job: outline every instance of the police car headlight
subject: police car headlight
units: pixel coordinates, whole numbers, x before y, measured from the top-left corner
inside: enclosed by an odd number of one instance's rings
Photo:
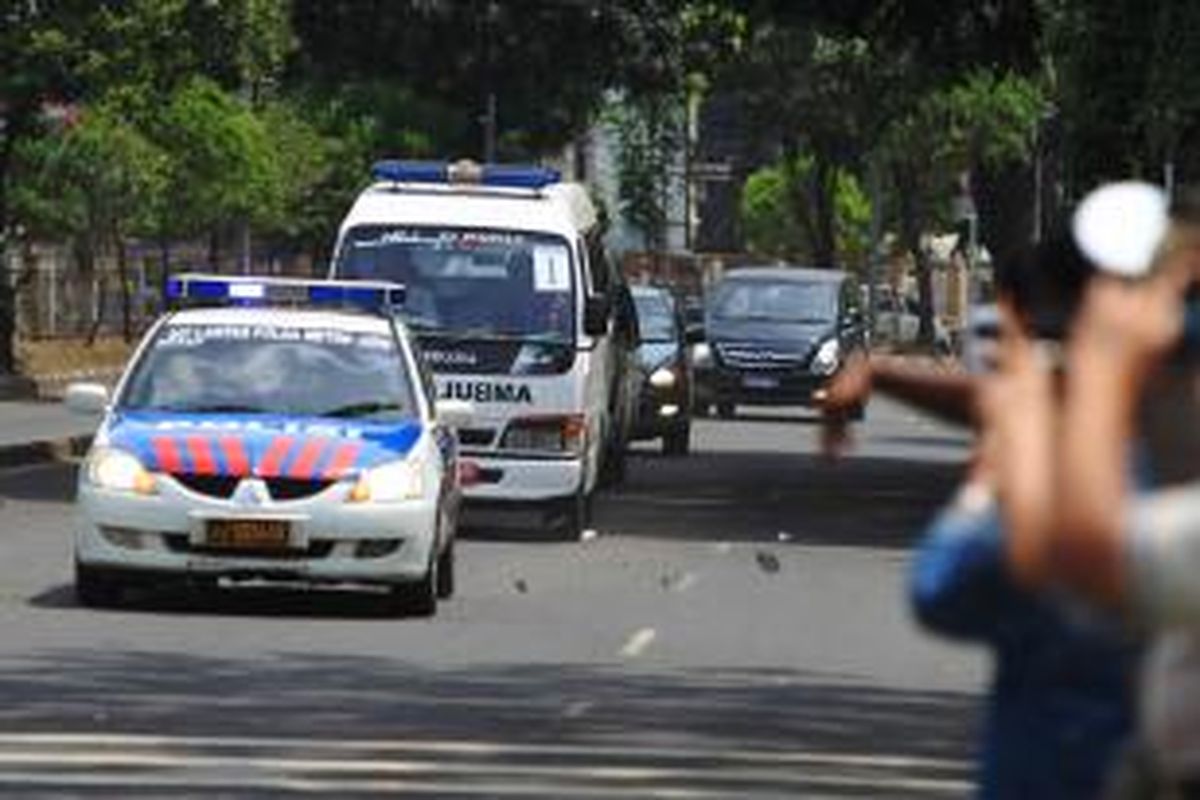
[[[156,482],[154,477],[135,456],[123,450],[107,447],[98,447],[89,455],[85,469],[85,474],[89,483],[96,487],[114,491],[126,492],[143,495],[151,495],[157,492]]]
[[[357,503],[366,502],[388,503],[419,499],[424,495],[425,485],[422,462],[418,459],[391,462],[368,470],[361,474],[348,496],[348,501]]]
[[[655,370],[649,377],[649,384],[653,387],[659,389],[669,389],[674,387],[677,381],[677,377],[674,371],[668,368],[663,367]]]
[[[702,368],[711,366],[713,362],[711,346],[705,342],[701,342],[694,345],[691,352],[692,361],[694,365]]]
[[[811,371],[819,375],[829,375],[835,372],[840,364],[840,349],[839,342],[835,339],[830,339],[822,344],[818,349],[811,363]]]

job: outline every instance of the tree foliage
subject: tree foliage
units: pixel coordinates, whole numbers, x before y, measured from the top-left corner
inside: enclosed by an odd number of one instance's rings
[[[817,247],[813,240],[813,225],[801,223],[814,217],[812,206],[796,208],[797,198],[807,202],[807,195],[795,193],[790,186],[794,181],[805,182],[815,167],[814,157],[802,155],[791,165],[778,163],[755,171],[744,183],[740,205],[740,216],[748,250],[753,253],[800,263],[813,264]],[[852,173],[842,169],[836,173],[833,201],[838,264],[856,268],[862,266],[870,247],[869,230],[872,212],[871,202]]]

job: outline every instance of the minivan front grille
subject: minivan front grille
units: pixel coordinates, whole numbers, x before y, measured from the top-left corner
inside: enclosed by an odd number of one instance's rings
[[[807,359],[807,353],[803,352],[778,350],[768,346],[753,344],[717,344],[717,351],[721,362],[730,367],[746,369],[789,369],[802,366]]]

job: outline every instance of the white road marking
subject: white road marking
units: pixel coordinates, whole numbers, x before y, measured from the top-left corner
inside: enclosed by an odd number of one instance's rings
[[[651,645],[657,636],[656,631],[652,628],[642,628],[634,633],[622,648],[619,654],[625,658],[637,658]]]
[[[562,714],[563,718],[568,719],[577,719],[583,717],[595,707],[595,703],[591,701],[576,701],[567,705]]]
[[[67,748],[78,747],[117,748],[302,749],[308,750],[430,753],[461,756],[515,756],[544,755],[589,757],[597,755],[614,758],[629,756],[658,759],[686,759],[703,758],[712,763],[740,761],[744,762],[799,765],[812,764],[897,768],[916,768],[970,771],[973,767],[966,761],[918,756],[826,751],[720,749],[714,752],[703,748],[662,747],[625,747],[589,744],[578,745],[522,743],[476,740],[329,739],[288,737],[267,737],[84,733],[0,733],[0,747],[34,747]]]
[[[468,740],[321,739],[274,737],[168,736],[144,734],[39,733],[35,734],[0,734],[0,746],[87,747],[109,748],[118,747],[162,748],[183,747],[218,749],[276,749],[299,748],[336,751],[415,752],[465,756],[515,756],[545,754],[560,756],[581,756],[600,755],[611,757],[630,755],[662,759],[682,759],[702,757],[709,760],[800,764],[825,763],[853,766],[877,766],[898,768],[971,769],[965,761],[914,756],[902,756],[867,753],[743,750],[723,748],[715,754],[701,748],[649,747],[624,748],[606,745],[531,744]]]
[[[9,734],[0,734],[0,793],[31,788],[163,791],[182,788],[245,792],[252,790],[338,795],[366,793],[453,794],[460,796],[509,797],[717,798],[754,795],[764,790],[774,795],[805,796],[850,791],[962,796],[971,791],[970,764],[958,760],[853,752],[832,752],[520,743],[477,740],[343,740],[266,737],[218,737],[100,734]],[[594,704],[580,700],[569,707],[581,711]]]
[[[672,590],[679,592],[684,592],[691,588],[698,581],[698,577],[695,573],[687,572],[673,585]]]

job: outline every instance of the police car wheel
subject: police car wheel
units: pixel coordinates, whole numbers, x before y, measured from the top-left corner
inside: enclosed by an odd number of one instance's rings
[[[731,419],[735,417],[736,412],[736,408],[735,404],[726,402],[717,403],[717,411],[720,418],[725,419]]]
[[[436,571],[436,594],[438,599],[449,599],[455,592],[455,547],[452,540],[438,558],[438,567]]]
[[[436,614],[438,595],[438,572],[439,558],[433,558],[425,575],[419,581],[395,585],[391,589],[391,597],[395,611],[403,616],[418,617],[431,617]]]
[[[119,605],[124,596],[124,584],[108,572],[76,563],[75,569],[74,590],[79,603],[84,606],[95,608],[113,607]]]

